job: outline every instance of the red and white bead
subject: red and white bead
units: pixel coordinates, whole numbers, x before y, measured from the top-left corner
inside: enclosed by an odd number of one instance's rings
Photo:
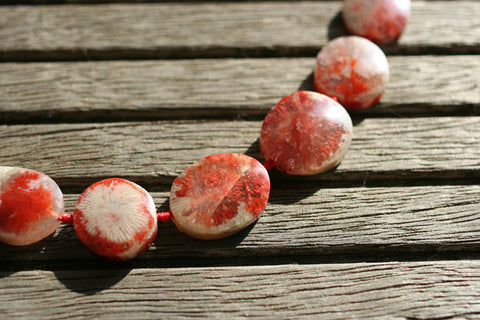
[[[86,246],[90,250],[96,254],[112,260],[124,260],[132,258],[144,251],[151,245],[157,233],[157,226],[156,209],[153,199],[147,191],[138,185],[130,181],[117,178],[113,178],[100,181],[90,186],[83,192],[78,201],[73,216],[74,228],[79,238]]]
[[[389,68],[387,58],[381,49],[372,42],[364,38],[355,36],[338,37],[330,42],[318,53],[314,73],[314,83],[317,91],[331,97],[336,97],[343,106],[348,109],[361,109],[371,107],[379,101],[384,93],[389,79]]]
[[[410,0],[344,0],[343,4],[342,15],[346,28],[353,34],[364,37],[379,44],[387,44],[396,42],[403,33],[409,19],[411,7]]]
[[[54,232],[60,224],[58,218],[64,214],[64,207],[63,196],[58,186],[51,178],[44,174],[37,171],[15,167],[2,167],[0,169],[0,241],[13,245],[19,246],[32,244],[41,240]]]
[[[284,98],[275,105],[265,117],[261,131],[260,142],[260,149],[266,160],[278,169],[292,175],[313,175],[329,170],[339,163],[348,149],[352,138],[352,121],[346,110],[338,103],[332,99],[322,94],[306,91],[300,91]]]
[[[172,220],[179,229],[191,237],[202,239],[217,239],[229,236],[243,229],[258,219],[268,202],[270,187],[270,181],[267,170],[256,160],[246,155],[229,153],[223,153],[205,157],[187,169],[176,178],[172,186],[170,198],[170,210],[172,214]]]

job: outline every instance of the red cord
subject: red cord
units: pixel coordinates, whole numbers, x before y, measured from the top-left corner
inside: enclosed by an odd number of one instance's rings
[[[73,224],[73,215],[69,213],[66,213],[59,217],[58,216],[58,220],[66,224]],[[169,212],[161,212],[157,213],[157,219],[164,222],[168,222],[171,218],[171,213]]]
[[[167,222],[171,219],[172,215],[171,212],[167,211],[169,212],[161,212],[157,213],[157,219],[160,221]]]
[[[71,225],[73,224],[73,215],[69,213],[65,213],[57,219],[63,223]]]

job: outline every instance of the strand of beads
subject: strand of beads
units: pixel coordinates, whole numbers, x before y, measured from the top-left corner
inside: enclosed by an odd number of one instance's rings
[[[234,234],[257,220],[267,204],[270,188],[270,180],[266,168],[256,160],[245,155],[227,153],[208,156],[184,171],[173,183],[170,198],[170,207],[173,221],[180,230],[193,237],[203,239],[217,239]],[[340,162],[350,145],[352,134],[352,123],[349,115],[340,104],[324,95],[314,92],[300,91],[282,99],[266,116],[261,130],[260,147],[269,167],[272,166],[289,174],[300,175],[308,175],[320,173],[329,170]]]
[[[136,256],[148,248],[154,240],[158,229],[157,220],[165,221],[170,218],[179,229],[190,236],[201,239],[217,239],[229,236],[243,229],[258,219],[267,204],[270,190],[270,179],[267,171],[272,167],[293,175],[308,175],[322,173],[336,166],[345,155],[352,139],[353,126],[349,115],[341,104],[350,109],[367,108],[378,102],[384,91],[389,77],[388,63],[381,49],[367,39],[353,36],[335,39],[319,52],[314,72],[314,82],[316,90],[325,94],[306,91],[299,91],[280,100],[265,117],[260,134],[260,149],[266,161],[263,165],[255,159],[241,154],[225,153],[208,156],[195,163],[176,178],[172,185],[170,197],[170,212],[156,213],[154,202],[149,193],[137,184],[120,178],[102,180],[88,187],[79,198],[72,216],[64,212],[63,196],[58,186],[51,178],[37,171],[14,167],[0,167],[0,241],[13,245],[26,245],[39,241],[54,232],[61,222],[72,223],[79,239],[95,254],[113,260],[126,260]],[[409,12],[410,0],[344,0],[343,16],[346,24],[350,30],[380,43],[395,41],[403,31]],[[382,15],[399,19],[384,25],[396,24],[398,28],[379,26],[378,20],[374,26],[366,27],[354,19],[370,17],[368,9],[375,8],[375,19]],[[368,30],[366,35],[356,29],[358,24]]]
[[[80,195],[71,220],[64,212],[63,197],[58,186],[48,176],[32,170],[0,166],[0,240],[13,245],[26,245],[39,241],[56,230],[61,221],[72,221],[78,237],[90,251],[107,259],[122,260],[133,258],[148,248],[154,240],[157,232],[157,216],[153,199],[146,190],[132,182],[117,178],[102,180],[89,187]],[[200,160],[177,177],[172,186],[170,198],[170,209],[172,221],[184,233],[199,239],[217,239],[232,235],[259,219],[268,201],[270,189],[270,179],[266,168],[257,160],[242,154],[224,153],[209,156]],[[266,116],[261,130],[260,147],[268,164],[290,174],[302,175],[321,173],[337,165],[345,154],[351,141],[352,123],[348,114],[338,102],[319,93],[300,91],[282,99]]]

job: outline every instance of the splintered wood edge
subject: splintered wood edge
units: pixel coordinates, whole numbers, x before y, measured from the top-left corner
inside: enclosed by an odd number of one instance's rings
[[[166,58],[273,56],[311,55],[330,39],[346,33],[340,17],[341,2],[316,1],[291,3],[284,2],[232,3],[201,3],[191,6],[180,3],[83,5],[55,6],[22,6],[0,7],[1,14],[0,60],[36,60]],[[480,12],[480,3],[476,1],[421,1],[412,3],[412,17],[399,44],[383,47],[387,53],[415,54],[424,53],[477,53],[480,48],[480,27],[476,22]],[[138,25],[131,21],[141,21]]]
[[[0,303],[6,318],[41,318],[58,319],[83,317],[129,319],[145,314],[191,318],[238,318],[251,317],[270,318],[273,314],[277,318],[294,318],[324,315],[331,319],[360,318],[398,318],[411,319],[473,317],[480,315],[480,278],[478,272],[480,261],[455,261],[417,262],[359,263],[308,265],[293,265],[204,268],[163,268],[106,270],[22,271],[11,274],[0,272]]]

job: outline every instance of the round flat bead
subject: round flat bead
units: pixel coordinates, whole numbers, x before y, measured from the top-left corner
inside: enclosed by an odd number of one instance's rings
[[[267,170],[256,160],[248,156],[240,154],[223,153],[209,156],[202,159],[187,169],[176,178],[172,186],[170,198],[170,210],[172,214],[172,220],[181,231],[192,237],[202,239],[217,239],[229,236],[243,229],[258,219],[266,205],[268,201],[270,188],[270,181]]]
[[[278,169],[292,175],[310,175],[319,173],[329,170],[340,162],[350,145],[352,133],[352,124],[350,116],[342,106],[332,99],[322,94],[306,91],[300,91],[284,98],[273,107],[266,116],[261,130],[260,143],[260,149],[265,158],[272,163]]]
[[[153,199],[147,191],[138,185],[130,181],[117,178],[113,178],[100,181],[87,188],[81,195],[77,202],[73,216],[74,228],[79,238],[89,250],[96,254],[111,260],[126,260],[135,257],[149,247],[157,234],[157,228],[156,209]]]
[[[336,97],[343,106],[348,109],[361,109],[370,107],[377,103],[384,93],[389,77],[389,68],[387,58],[381,49],[372,42],[364,38],[354,36],[338,37],[326,45],[319,53],[317,57],[314,73],[314,83],[317,91],[332,97]]]
[[[64,207],[63,196],[58,186],[50,177],[37,171],[14,167],[0,167],[0,241],[13,245],[19,246],[32,244],[41,240],[54,232],[60,224],[58,218],[64,214]]]
[[[345,25],[349,31],[353,34],[367,38],[379,44],[387,44],[396,42],[400,38],[407,24],[410,14],[410,0],[344,0],[343,5],[342,14]]]

